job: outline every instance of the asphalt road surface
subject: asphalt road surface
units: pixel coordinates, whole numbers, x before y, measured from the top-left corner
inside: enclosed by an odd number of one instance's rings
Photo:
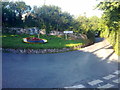
[[[3,53],[2,56],[2,75],[3,79],[2,80],[2,84],[3,88],[57,88],[76,87],[80,88],[84,87],[87,88],[94,87],[92,88],[100,87],[107,88],[114,87],[118,87],[118,83],[117,81],[115,82],[118,78],[119,73],[118,68],[118,63],[117,56],[114,52],[110,44],[103,39],[97,38],[95,44],[87,47],[80,50],[67,52],[63,53],[45,54],[23,54]]]

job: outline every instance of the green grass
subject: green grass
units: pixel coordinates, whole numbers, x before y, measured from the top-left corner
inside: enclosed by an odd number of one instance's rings
[[[49,40],[48,41],[48,43],[42,44],[33,44],[25,43],[21,40],[26,37],[31,37],[30,35],[14,35],[16,36],[8,34],[5,34],[1,36],[0,37],[2,37],[2,47],[5,48],[11,48],[18,49],[16,48],[25,49],[46,49],[44,48],[49,49],[55,49],[59,48],[57,49],[68,47],[66,48],[73,47],[78,45],[82,45],[86,43],[84,40],[66,40],[63,38],[61,38],[56,36],[52,36],[40,35],[40,38],[45,39]],[[36,35],[33,36],[32,34],[32,37],[37,37]]]

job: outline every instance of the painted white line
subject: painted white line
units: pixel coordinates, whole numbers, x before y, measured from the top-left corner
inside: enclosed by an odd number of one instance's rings
[[[97,79],[99,80],[95,80],[87,83],[90,85],[92,85],[92,86],[102,82],[104,81]]]
[[[110,88],[114,86],[114,85],[108,83],[108,84],[102,86],[96,87],[99,88]]]
[[[108,80],[116,76],[111,74],[102,78],[104,78],[104,79]]]
[[[120,70],[118,70],[113,73],[118,75],[119,73],[120,75]]]
[[[114,83],[120,83],[120,77],[119,79],[113,80]]]
[[[81,84],[79,85],[78,85],[67,87],[63,87],[66,88],[85,88],[85,86]]]

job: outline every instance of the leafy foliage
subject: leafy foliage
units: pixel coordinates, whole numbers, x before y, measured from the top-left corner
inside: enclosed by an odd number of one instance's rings
[[[118,35],[120,31],[120,2],[114,2],[116,1],[110,2],[108,1],[110,0],[105,1],[107,2],[100,2],[97,6],[99,9],[105,11],[103,13],[102,20],[104,24],[103,26],[102,24],[100,25],[104,27],[104,29],[102,31],[102,36],[108,38],[108,39],[110,42],[114,47],[116,52],[120,55],[119,52],[120,54],[120,49],[117,47],[120,45],[119,41],[120,43],[120,39],[118,39],[119,35]]]
[[[2,19],[3,27],[22,27],[23,25],[22,18],[22,14],[26,13],[26,12],[31,10],[31,7],[27,5],[23,2],[14,2],[16,3],[12,2],[2,2]]]

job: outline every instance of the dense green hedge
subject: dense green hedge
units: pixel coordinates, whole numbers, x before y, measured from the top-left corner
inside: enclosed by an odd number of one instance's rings
[[[114,47],[116,53],[120,56],[120,29],[117,33],[117,38],[116,43]]]
[[[115,51],[115,53],[119,55],[120,57],[120,38],[119,40],[120,36],[120,30],[115,31],[111,30],[113,31],[109,31],[107,28],[104,32],[101,32],[100,36],[106,38],[108,38],[106,39],[110,42],[111,46],[112,44]]]

